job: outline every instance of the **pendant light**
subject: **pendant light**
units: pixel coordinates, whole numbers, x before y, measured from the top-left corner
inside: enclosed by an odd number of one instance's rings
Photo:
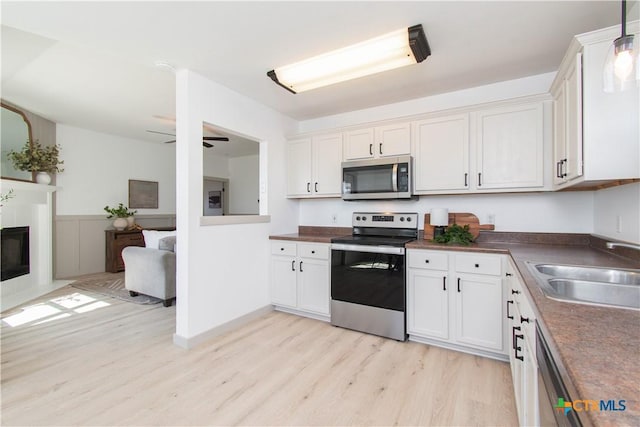
[[[619,92],[630,88],[637,87],[640,80],[640,67],[638,55],[639,48],[638,43],[634,43],[634,35],[626,35],[626,0],[622,0],[621,36],[615,40],[609,50],[603,72],[603,88],[605,92]]]

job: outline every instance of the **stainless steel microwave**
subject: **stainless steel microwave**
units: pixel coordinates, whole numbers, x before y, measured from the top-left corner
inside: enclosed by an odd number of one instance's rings
[[[380,159],[372,159],[342,162],[342,200],[365,200],[388,199],[411,199],[413,190],[412,181],[412,156],[400,156]]]

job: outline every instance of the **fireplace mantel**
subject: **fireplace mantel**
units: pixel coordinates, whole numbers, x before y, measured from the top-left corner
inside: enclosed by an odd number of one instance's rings
[[[31,182],[13,180],[5,179],[1,179],[0,184],[1,192],[5,194],[12,189],[14,190],[14,194],[19,191],[40,192],[51,193],[56,191],[61,188],[55,186],[35,183]]]

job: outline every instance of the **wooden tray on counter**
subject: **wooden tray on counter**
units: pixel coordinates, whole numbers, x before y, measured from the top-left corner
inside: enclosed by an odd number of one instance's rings
[[[480,230],[494,230],[494,224],[480,224],[478,219],[473,213],[457,213],[451,212],[448,214],[449,218],[449,225],[456,224],[462,226],[469,225],[469,232],[474,236],[474,240],[479,236]],[[434,227],[430,225],[430,214],[424,214],[424,240],[432,240],[434,236]]]

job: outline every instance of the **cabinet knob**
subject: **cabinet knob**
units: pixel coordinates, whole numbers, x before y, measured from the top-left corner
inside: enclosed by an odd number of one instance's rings
[[[315,250],[312,250],[311,253],[314,254],[315,254]]]
[[[513,276],[513,274],[512,273],[508,273],[507,271],[506,276],[509,277]]]
[[[430,262],[429,259],[425,259],[425,263],[429,263]]]
[[[516,290],[512,290],[512,295],[515,294],[515,295],[520,294],[520,291]]]
[[[285,248],[281,247],[280,250],[283,251],[284,249]]]
[[[475,265],[476,268],[479,268],[479,264],[477,262]]]

